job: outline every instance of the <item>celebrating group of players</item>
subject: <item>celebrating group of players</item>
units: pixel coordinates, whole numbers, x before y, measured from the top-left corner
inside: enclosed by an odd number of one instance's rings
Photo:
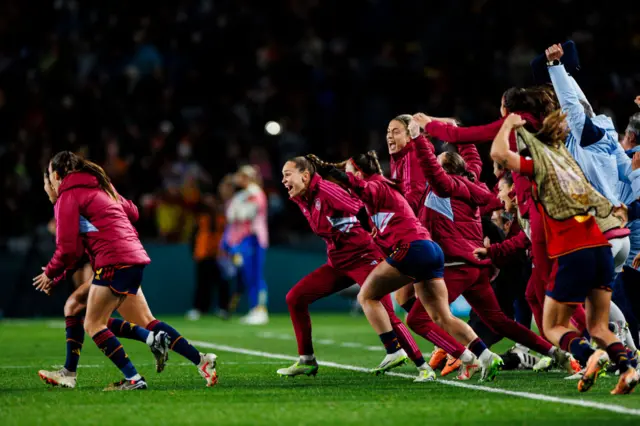
[[[298,204],[314,232],[327,242],[328,262],[301,280],[286,296],[298,344],[300,359],[294,365],[277,371],[284,376],[315,375],[319,368],[313,352],[308,304],[356,282],[362,285],[358,298],[371,325],[378,334],[388,354],[374,372],[383,373],[411,359],[420,371],[416,381],[433,380],[446,352],[452,361],[445,367],[457,367],[459,380],[467,380],[480,371],[482,380],[493,380],[504,364],[504,358],[492,353],[471,327],[452,315],[448,305],[462,294],[488,329],[542,355],[533,368],[544,371],[555,365],[575,374],[580,392],[588,391],[608,364],[621,376],[612,394],[629,394],[640,380],[634,342],[623,333],[624,345],[608,324],[621,313],[611,301],[614,281],[626,262],[632,264],[628,207],[619,200],[626,191],[632,203],[640,194],[634,165],[619,144],[610,118],[595,114],[562,62],[563,46],[553,45],[545,52],[551,85],[509,89],[502,95],[501,119],[486,126],[463,128],[448,120],[429,117],[422,113],[398,116],[389,123],[387,137],[393,181],[384,177],[375,152],[355,156],[341,163],[329,164],[312,155],[293,158],[283,166],[283,182],[292,200]],[[529,249],[534,269],[525,292],[541,335],[505,315],[491,286],[492,261],[515,254],[518,249]],[[502,205],[517,218],[510,227],[511,238],[500,246],[484,246],[480,208]],[[491,156],[501,174],[497,195],[479,181],[482,164],[474,143],[492,141]],[[389,295],[392,291],[408,313],[407,323],[414,332],[438,346],[427,365],[408,331],[394,313]],[[429,135],[456,145],[457,152],[447,151],[436,157]],[[625,138],[638,134],[628,129]]]
[[[640,197],[640,182],[631,161],[619,144],[610,118],[595,114],[563,63],[563,47],[555,44],[545,52],[551,85],[508,89],[502,96],[501,119],[485,126],[463,128],[449,119],[437,119],[424,114],[400,115],[389,122],[386,142],[391,159],[392,179],[384,177],[376,152],[357,155],[340,163],[327,163],[312,155],[296,157],[284,163],[282,183],[307,219],[313,232],[326,241],[328,262],[302,279],[286,295],[300,357],[294,365],[277,370],[282,376],[315,375],[319,368],[313,350],[309,304],[358,282],[361,288],[357,299],[388,353],[373,373],[382,374],[412,359],[419,372],[416,382],[436,379],[435,369],[443,368],[442,375],[457,370],[459,380],[468,380],[479,372],[481,380],[492,381],[509,362],[508,355],[499,356],[488,349],[495,340],[454,316],[448,305],[462,294],[491,334],[507,338],[539,354],[534,369],[562,368],[579,378],[578,390],[587,392],[609,364],[621,376],[612,394],[629,394],[640,380],[633,339],[622,333],[623,341],[609,328],[610,317],[623,315],[611,301],[613,284],[625,263],[633,263],[631,228],[625,226],[633,209],[626,206]],[[93,281],[77,289],[66,308],[67,360],[63,369],[38,373],[50,384],[74,387],[79,356],[85,331],[122,372],[125,379],[106,388],[110,390],[144,389],[148,386],[131,362],[117,337],[147,342],[157,360],[157,371],[163,371],[169,348],[191,360],[210,387],[217,382],[215,354],[201,354],[172,327],[153,318],[140,288],[144,266],[150,262],[131,223],[137,219],[137,207],[117,194],[103,169],[66,151],[54,156],[45,175],[45,189],[56,208],[56,252],[42,274],[33,280],[36,288],[48,292],[71,271],[86,251],[95,270]],[[492,287],[495,268],[526,249],[530,254],[533,271],[526,287],[526,298],[541,335],[529,330],[530,321],[516,322]],[[485,246],[481,213],[500,208],[513,217],[506,242]],[[499,191],[491,191],[480,179],[482,164],[474,143],[492,142],[491,156],[500,171]],[[407,312],[407,326],[437,347],[427,363],[409,331],[393,311],[392,294]],[[458,148],[436,155],[429,136],[448,142]],[[109,318],[116,308],[125,320]],[[516,294],[506,304],[513,305]]]

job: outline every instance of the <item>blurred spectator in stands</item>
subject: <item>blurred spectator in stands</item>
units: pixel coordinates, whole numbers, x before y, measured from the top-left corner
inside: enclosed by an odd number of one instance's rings
[[[196,267],[196,288],[194,296],[193,308],[185,316],[190,320],[198,320],[202,314],[208,312],[211,301],[211,291],[214,287],[218,289],[217,300],[217,315],[224,319],[229,318],[229,282],[223,275],[217,260],[225,225],[225,218],[224,209],[212,194],[204,194],[201,201],[196,208],[195,228],[192,239],[193,255]]]

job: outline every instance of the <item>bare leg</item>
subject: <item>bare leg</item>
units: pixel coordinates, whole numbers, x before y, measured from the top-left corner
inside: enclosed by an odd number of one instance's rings
[[[383,260],[368,276],[358,296],[358,300],[362,306],[364,313],[378,335],[392,331],[391,323],[388,315],[380,300],[384,296],[412,282],[413,280],[400,272]]]
[[[432,319],[437,324],[462,344],[467,345],[478,337],[470,326],[452,314],[450,310],[448,298],[447,288],[443,279],[435,279],[425,283],[419,283],[415,285],[416,294]]]

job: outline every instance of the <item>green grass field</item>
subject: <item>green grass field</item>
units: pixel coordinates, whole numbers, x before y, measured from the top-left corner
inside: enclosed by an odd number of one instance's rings
[[[618,424],[640,424],[640,393],[624,396],[608,395],[617,379],[605,376],[586,396],[577,393],[576,382],[563,380],[564,373],[503,372],[496,381],[483,387],[473,380],[464,388],[438,383],[414,383],[406,375],[416,375],[415,368],[407,365],[395,371],[401,375],[379,377],[346,368],[375,366],[384,357],[378,340],[364,317],[317,314],[313,316],[316,354],[320,361],[339,364],[321,367],[318,377],[279,378],[275,369],[292,364],[287,358],[297,354],[289,317],[276,315],[268,326],[250,327],[209,317],[192,323],[178,318],[165,318],[204,351],[212,351],[218,354],[220,383],[214,388],[207,388],[195,368],[174,352],[163,374],[155,374],[152,357],[146,346],[138,342],[123,341],[130,356],[150,385],[147,392],[101,392],[104,385],[120,379],[119,371],[97,350],[90,339],[86,339],[79,371],[79,385],[75,390],[48,387],[36,375],[38,369],[58,367],[64,362],[64,323],[62,319],[0,322],[0,425],[154,425],[169,424],[258,425],[332,425],[487,424],[491,425],[592,424],[614,421]],[[418,341],[425,354],[431,353],[431,345],[422,340]],[[506,349],[510,343],[502,342],[495,351]],[[571,405],[571,401],[582,401],[584,406]]]

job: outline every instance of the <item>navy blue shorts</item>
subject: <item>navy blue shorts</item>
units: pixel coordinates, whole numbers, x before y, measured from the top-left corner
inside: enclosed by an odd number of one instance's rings
[[[96,285],[109,287],[113,293],[120,295],[136,295],[141,285],[143,276],[144,265],[133,265],[131,266],[107,266],[102,268],[98,268],[94,273],[94,278],[92,283]]]
[[[613,258],[610,246],[603,246],[592,248],[583,249],[558,257],[555,261],[551,273],[550,281],[545,294],[555,300],[562,303],[574,304],[583,303],[591,290],[600,289],[611,291],[611,284],[615,275]]]
[[[442,250],[439,245],[432,241],[426,240],[416,240],[407,245],[402,245],[396,248],[386,260],[389,264],[397,269],[403,274],[413,278],[416,282],[425,281],[437,278],[443,278],[444,274],[444,255]]]

